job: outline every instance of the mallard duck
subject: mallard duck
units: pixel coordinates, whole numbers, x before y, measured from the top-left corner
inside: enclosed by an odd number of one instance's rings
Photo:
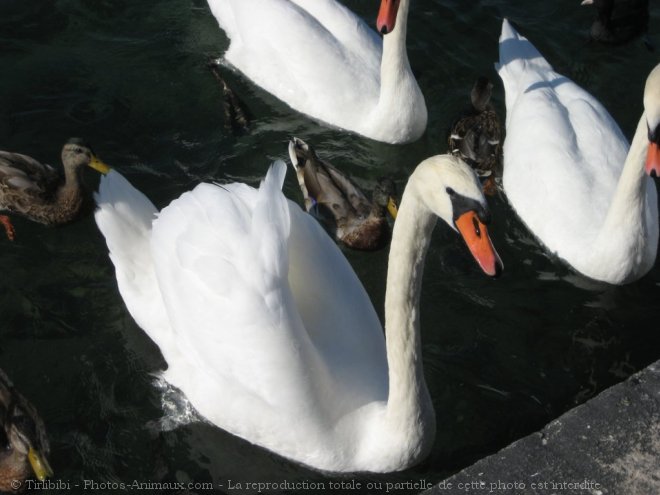
[[[13,152],[0,151],[0,210],[21,215],[36,222],[51,226],[65,224],[75,219],[80,212],[84,202],[82,171],[82,167],[86,165],[104,174],[109,171],[109,167],[95,157],[90,147],[80,138],[71,138],[63,145],[61,157],[64,168],[63,174],[46,164],[42,164],[28,156]],[[0,223],[4,226],[7,236],[12,241],[15,237],[15,230],[8,216],[0,214]]]
[[[622,44],[642,34],[647,32],[649,19],[649,0],[583,0],[581,5],[593,5],[598,11],[598,17],[592,25],[590,32],[591,38],[602,43],[615,44]],[[647,46],[651,48],[648,42]]]
[[[380,178],[370,201],[361,190],[333,166],[319,158],[313,148],[299,138],[293,138],[289,144],[289,155],[297,175],[299,184],[304,196],[305,209],[319,220],[330,234],[351,248],[362,250],[376,250],[385,246],[390,240],[391,230],[387,217],[388,211],[394,219],[396,216],[395,189],[393,181],[388,178]]]
[[[0,492],[19,492],[23,486],[23,481],[33,476],[42,481],[53,474],[47,459],[50,449],[43,422],[33,405],[24,398],[13,386],[11,382],[4,372],[0,369]]]
[[[501,175],[501,161],[502,153],[500,120],[490,102],[493,85],[486,77],[478,77],[471,91],[471,107],[465,110],[461,115],[452,125],[448,141],[450,153],[460,157],[474,169],[480,177],[486,177],[484,192],[493,193],[495,185],[495,177]]]

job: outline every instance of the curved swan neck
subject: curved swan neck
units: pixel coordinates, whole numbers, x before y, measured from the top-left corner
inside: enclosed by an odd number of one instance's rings
[[[644,113],[639,122],[633,139],[620,177],[600,235],[604,242],[609,242],[608,234],[615,229],[644,227],[643,214],[645,207],[647,179],[644,169],[644,158],[648,143],[647,134],[646,113]]]
[[[411,74],[410,64],[408,58],[406,45],[407,25],[409,6],[409,0],[401,0],[398,11],[394,30],[383,37],[383,48],[381,64],[381,91],[380,98],[381,102],[389,97],[393,97],[402,80],[407,74]]]
[[[410,182],[414,181],[414,174],[404,193],[394,227],[388,265],[387,286],[385,300],[385,326],[387,355],[389,371],[389,393],[387,407],[387,420],[393,423],[392,429],[399,427],[403,429],[409,424],[423,424],[429,418],[423,418],[430,410],[433,417],[430,398],[423,374],[420,333],[419,328],[419,303],[424,263],[436,217],[422,204]]]

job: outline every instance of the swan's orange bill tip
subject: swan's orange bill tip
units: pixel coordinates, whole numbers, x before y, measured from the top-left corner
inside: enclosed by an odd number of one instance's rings
[[[377,26],[378,32],[385,35],[393,31],[396,23],[399,0],[381,0],[381,3],[377,19]]]
[[[456,226],[466,243],[473,256],[481,268],[487,275],[495,277],[500,275],[503,268],[503,264],[491,241],[485,224],[479,220],[477,214],[473,211],[468,211],[460,216],[455,222]]]
[[[651,176],[660,177],[660,146],[654,142],[650,142],[648,148],[647,157],[645,167],[646,173]]]

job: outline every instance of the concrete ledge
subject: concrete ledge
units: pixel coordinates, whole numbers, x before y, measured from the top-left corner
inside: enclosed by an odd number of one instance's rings
[[[501,451],[478,462],[426,491],[426,495],[443,495],[451,493],[569,495],[660,495],[660,360],[625,381],[608,389],[586,403],[571,410],[536,433],[530,435],[512,444]]]

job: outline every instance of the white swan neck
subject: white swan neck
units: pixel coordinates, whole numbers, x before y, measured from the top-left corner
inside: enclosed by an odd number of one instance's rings
[[[643,213],[645,209],[647,180],[644,168],[644,158],[648,143],[647,134],[646,113],[644,113],[639,122],[633,139],[607,215],[599,236],[603,243],[611,242],[610,234],[616,230],[620,231],[622,228],[641,228],[644,223]]]
[[[412,74],[408,57],[406,44],[407,26],[409,6],[409,0],[402,0],[399,6],[394,30],[383,37],[383,48],[381,64],[381,89],[379,105],[383,105],[391,98],[395,98],[402,82],[407,76]]]
[[[406,433],[409,437],[417,435],[433,438],[435,423],[433,409],[423,373],[421,346],[419,303],[424,263],[436,218],[419,199],[414,188],[409,182],[403,197],[394,227],[388,265],[387,285],[385,301],[385,325],[387,356],[389,372],[389,390],[386,417],[388,431]],[[411,425],[417,426],[417,431],[411,431]],[[419,437],[420,444],[425,442]]]

